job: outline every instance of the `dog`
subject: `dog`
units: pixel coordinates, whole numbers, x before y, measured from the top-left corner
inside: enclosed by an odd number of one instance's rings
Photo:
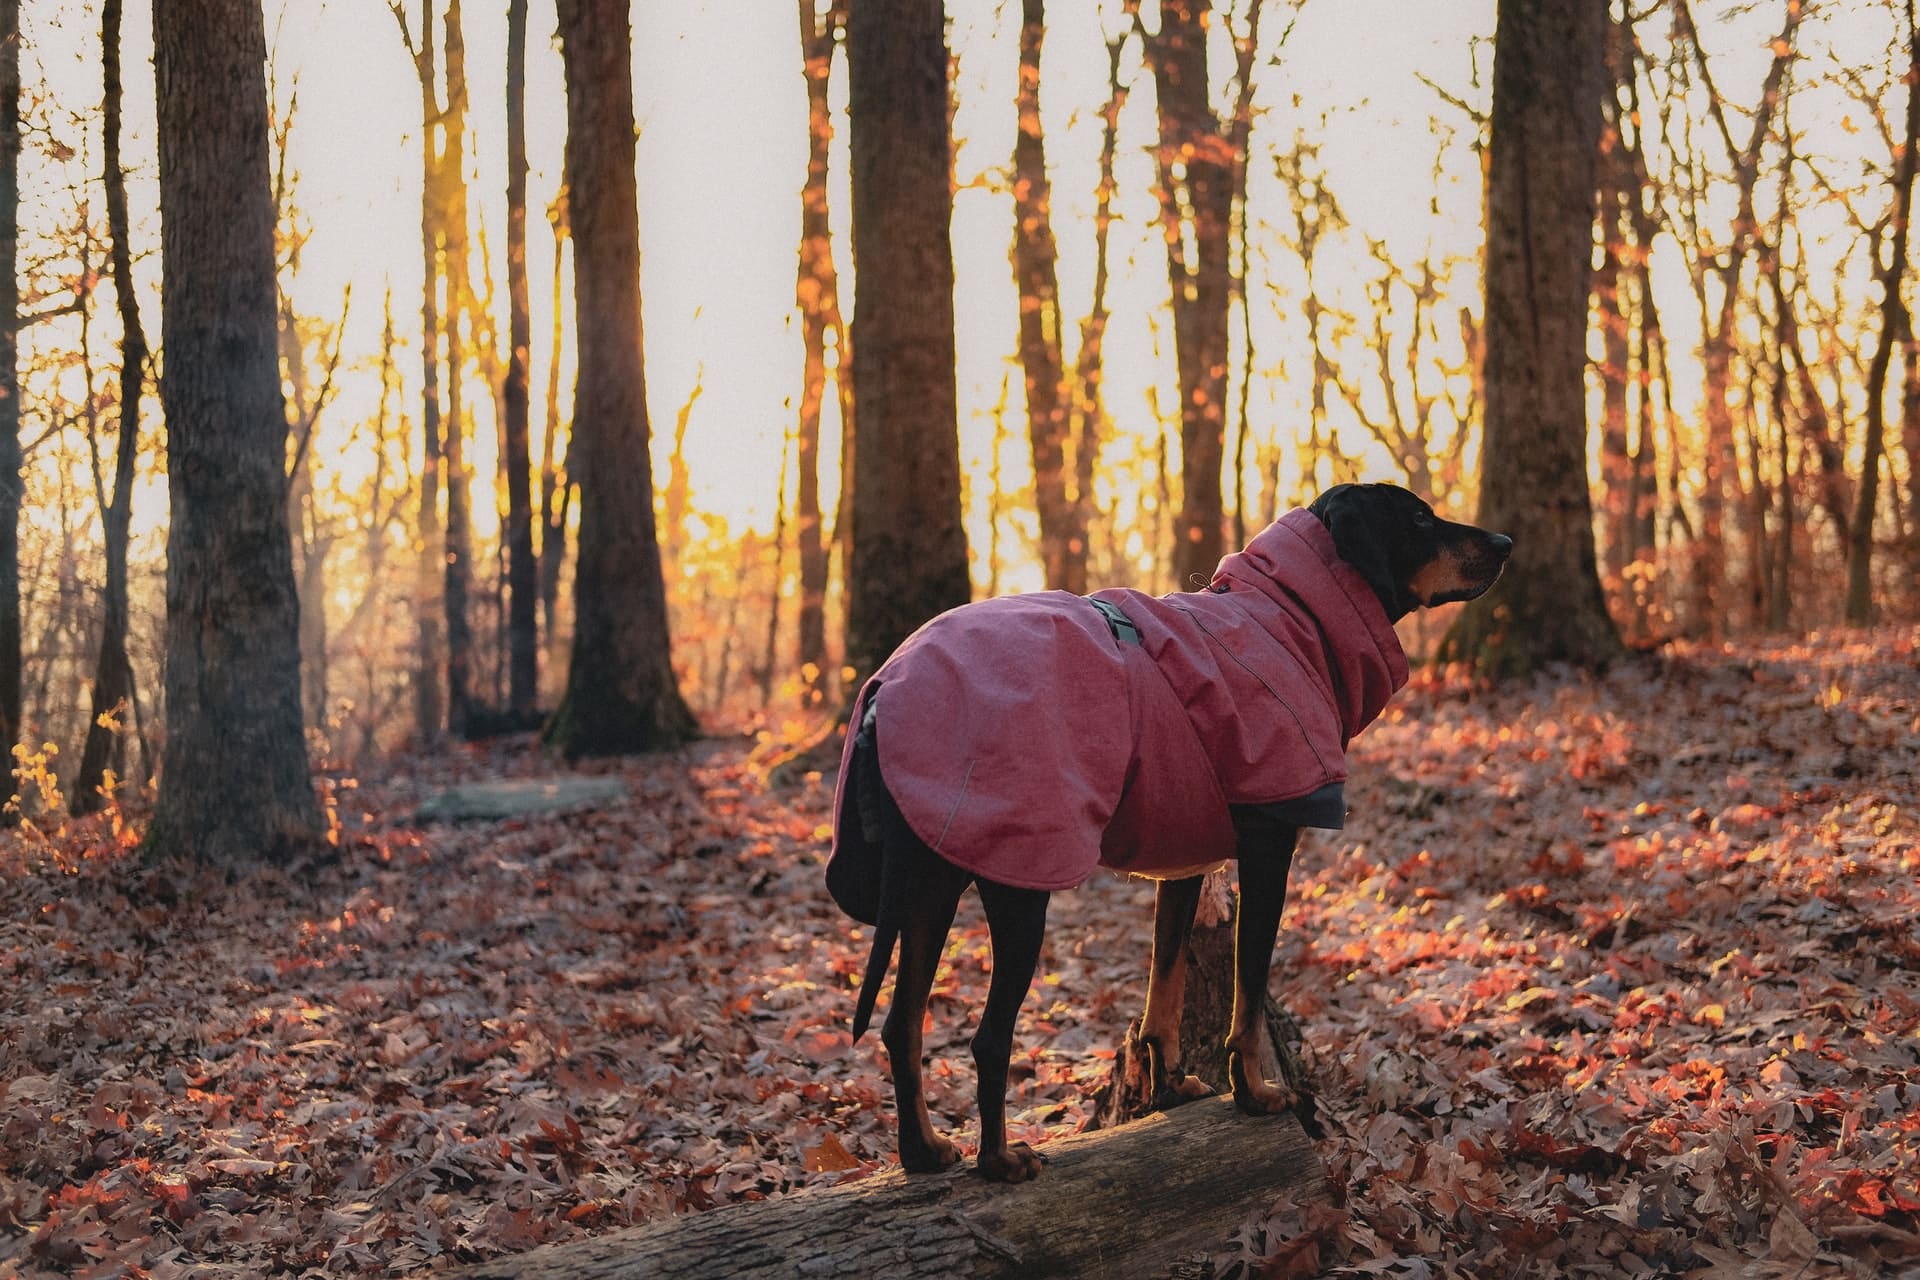
[[[852,1023],[855,1041],[866,1031],[898,941],[895,990],[882,1030],[897,1102],[899,1159],[909,1174],[946,1168],[961,1156],[933,1127],[922,1091],[923,1020],[936,968],[962,892],[977,887],[992,940],[991,986],[972,1046],[981,1132],[977,1171],[991,1181],[1024,1182],[1041,1170],[1037,1152],[1006,1137],[1005,1091],[1015,1023],[1038,961],[1050,892],[1079,885],[1100,865],[1157,880],[1148,992],[1140,1030],[1158,1107],[1211,1092],[1178,1066],[1185,949],[1205,872],[1237,859],[1240,885],[1228,1075],[1237,1106],[1254,1114],[1288,1109],[1296,1097],[1257,1072],[1270,964],[1299,828],[1344,825],[1345,747],[1407,680],[1408,666],[1392,624],[1416,608],[1474,598],[1493,586],[1513,549],[1509,537],[1440,518],[1417,495],[1393,485],[1339,485],[1281,518],[1223,561],[1205,590],[1154,597],[1121,588],[1083,597],[1055,590],[975,602],[940,615],[915,632],[864,685],[853,706],[837,787],[828,889],[843,911],[876,929]]]

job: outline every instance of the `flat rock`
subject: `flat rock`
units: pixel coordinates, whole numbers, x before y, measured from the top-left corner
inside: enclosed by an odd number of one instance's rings
[[[605,805],[626,799],[627,784],[619,778],[594,776],[570,776],[562,777],[500,780],[463,784],[435,794],[421,804],[416,815],[420,821],[490,821]]]

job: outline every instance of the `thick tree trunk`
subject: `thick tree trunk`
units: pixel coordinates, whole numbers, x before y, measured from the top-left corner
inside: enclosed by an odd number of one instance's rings
[[[448,729],[456,734],[464,733],[475,708],[472,693],[472,633],[469,603],[471,591],[471,477],[466,459],[468,426],[465,402],[465,345],[462,322],[467,313],[471,287],[469,264],[468,207],[464,154],[468,93],[464,71],[464,37],[460,0],[448,0],[444,32],[446,95],[443,160],[440,173],[443,204],[442,228],[447,289],[444,321],[447,365],[447,411],[443,437],[446,514],[443,595],[446,632]]]
[[[1894,348],[1913,343],[1912,322],[1902,296],[1907,265],[1912,195],[1920,146],[1920,25],[1916,25],[1912,0],[1905,5],[1909,34],[1909,62],[1904,130],[1894,169],[1893,207],[1887,232],[1890,242],[1886,264],[1877,270],[1882,288],[1881,329],[1868,374],[1862,468],[1850,527],[1845,618],[1850,625],[1866,626],[1874,619],[1871,573],[1880,468],[1885,445],[1885,399]]]
[[[1325,1176],[1304,1133],[1292,1116],[1241,1116],[1224,1100],[1208,1099],[1119,1128],[1059,1139],[1041,1148],[1050,1163],[1035,1182],[1013,1186],[984,1182],[967,1171],[908,1177],[898,1170],[848,1183],[682,1217],[576,1244],[548,1247],[463,1270],[468,1280],[637,1280],[659,1276],[724,1276],[756,1280],[815,1275],[1038,1280],[1067,1276],[1127,1280],[1206,1274],[1194,1256],[1226,1251],[1239,1227],[1283,1198],[1304,1201],[1326,1198]]]
[[[13,804],[18,788],[12,772],[11,749],[19,740],[22,697],[20,592],[19,587],[19,523],[23,494],[18,357],[19,308],[18,265],[19,159],[21,144],[19,103],[21,90],[19,0],[0,0],[0,753],[5,753],[0,772],[0,825],[10,825],[18,816]]]
[[[1487,340],[1485,440],[1482,447],[1480,523],[1515,538],[1514,563],[1493,591],[1467,606],[1442,645],[1443,656],[1471,661],[1488,673],[1521,674],[1553,660],[1594,667],[1618,656],[1622,647],[1606,609],[1597,573],[1585,460],[1587,440],[1585,364],[1597,145],[1606,82],[1602,57],[1606,0],[1500,0],[1492,112],[1492,178],[1485,317]]]
[[[538,639],[536,613],[538,578],[532,527],[529,427],[529,364],[531,337],[527,265],[526,200],[525,71],[527,0],[508,0],[507,111],[508,188],[507,257],[510,353],[503,391],[504,407],[502,447],[508,494],[506,541],[509,594],[509,708],[515,717],[527,717],[538,703]]]
[[[99,810],[107,801],[101,789],[125,725],[117,732],[101,719],[131,715],[135,684],[127,649],[129,611],[127,562],[133,485],[147,350],[132,271],[126,181],[120,157],[122,86],[120,60],[122,0],[104,0],[101,22],[104,94],[104,181],[111,247],[111,268],[122,331],[118,438],[111,502],[102,514],[105,569],[102,634],[92,689],[91,716],[70,803],[75,815]]]
[[[852,530],[847,660],[858,686],[919,624],[970,599],[971,583],[960,496],[952,268],[949,234],[951,200],[944,12],[940,0],[870,0],[849,16],[848,37],[854,256],[859,273],[855,299],[853,381],[858,409],[851,504]]]
[[[153,13],[163,260],[162,319],[166,366],[161,384],[170,484],[166,627],[168,732],[157,804],[144,846],[151,855],[189,855],[223,866],[286,858],[320,841],[324,828],[311,782],[301,721],[296,599],[285,505],[287,427],[277,356],[274,218],[269,185],[265,39],[261,9],[251,0],[157,0]]]
[[[671,748],[698,732],[672,669],[667,611],[654,512],[649,423],[645,399],[629,11],[627,0],[559,0],[558,15],[567,82],[569,211],[574,250],[578,368],[570,472],[578,477],[581,499],[575,590],[575,630],[567,690],[547,730],[547,739],[571,757]]]
[[[1045,31],[1044,0],[1023,0],[1016,99],[1017,125],[1012,159],[1015,229],[1011,253],[1019,302],[1018,331],[1045,587],[1080,593],[1086,591],[1086,545],[1084,531],[1076,529],[1076,507],[1069,496],[1067,448],[1070,424],[1065,383],[1061,313],[1040,101],[1041,54]]]

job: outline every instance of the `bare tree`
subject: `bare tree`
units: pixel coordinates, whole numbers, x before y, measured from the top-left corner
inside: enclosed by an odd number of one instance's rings
[[[538,580],[532,526],[529,430],[529,364],[531,335],[527,272],[525,82],[527,0],[509,0],[506,90],[507,142],[507,267],[509,306],[509,358],[503,390],[502,464],[506,472],[508,499],[506,540],[509,592],[509,708],[514,717],[531,716],[538,699],[538,645],[536,615]]]
[[[948,229],[951,201],[945,17],[939,0],[871,0],[849,16],[848,36],[854,256],[859,269],[854,326],[853,379],[857,409],[853,480],[847,664],[864,680],[920,623],[971,598],[971,583],[961,515],[953,302],[953,270]]]
[[[1849,625],[1864,626],[1873,618],[1871,574],[1874,529],[1881,463],[1885,445],[1885,398],[1892,357],[1896,345],[1913,346],[1912,321],[1902,295],[1908,262],[1909,229],[1915,176],[1920,148],[1920,26],[1916,26],[1913,0],[1906,0],[1904,7],[1909,44],[1907,99],[1902,140],[1894,149],[1892,204],[1885,223],[1872,236],[1874,273],[1881,287],[1880,332],[1866,380],[1866,417],[1862,467],[1850,528],[1845,615]],[[1883,261],[1880,244],[1883,238],[1887,245]]]
[[[121,159],[122,93],[120,53],[122,0],[104,0],[101,19],[104,95],[104,178],[111,247],[111,270],[121,326],[121,369],[116,454],[111,498],[102,504],[105,577],[101,638],[92,689],[92,713],[69,805],[75,814],[95,811],[107,802],[101,789],[117,743],[124,739],[114,726],[119,715],[131,715],[135,686],[127,645],[129,624],[128,555],[131,508],[147,350],[132,270],[126,178]]]
[[[628,0],[559,0],[558,13],[567,84],[569,213],[574,244],[577,349],[579,354],[572,447],[581,506],[575,589],[575,632],[567,689],[545,735],[569,756],[614,754],[671,747],[698,732],[673,675],[660,553],[655,526],[641,327],[637,187]]]
[[[0,780],[0,826],[17,818],[14,802],[17,795],[10,754],[19,737],[22,693],[19,525],[23,494],[20,424],[18,238],[21,74],[20,59],[19,0],[0,0],[0,752],[7,752]]]
[[[1467,660],[1492,673],[1523,673],[1551,660],[1600,665],[1622,650],[1599,587],[1586,476],[1586,341],[1601,101],[1607,85],[1602,58],[1606,0],[1500,0],[1492,109],[1490,224],[1486,286],[1486,423],[1481,455],[1480,523],[1515,538],[1514,564],[1494,591],[1467,606],[1443,643],[1443,656]]]
[[[802,192],[801,232],[796,300],[802,319],[803,383],[796,433],[797,472],[796,513],[800,596],[798,609],[797,662],[810,702],[823,699],[826,687],[825,598],[829,573],[829,556],[819,498],[818,454],[827,375],[825,356],[827,334],[838,325],[838,279],[833,258],[828,188],[828,172],[833,128],[830,107],[830,79],[837,31],[844,29],[846,0],[833,0],[823,17],[815,0],[799,0],[800,35],[808,101],[808,164]],[[835,380],[844,387],[850,375],[843,346]]]
[[[439,242],[441,221],[441,144],[435,140],[444,123],[437,86],[437,58],[433,32],[433,0],[423,0],[418,39],[413,35],[402,0],[392,0],[391,8],[415,67],[421,98],[422,124],[421,234],[423,271],[422,312],[422,451],[418,524],[422,550],[415,596],[415,612],[418,637],[415,659],[415,735],[421,742],[432,742],[445,728],[443,616],[434,599],[442,588],[440,566],[445,552],[441,511],[442,404],[440,392]]]
[[[447,648],[447,701],[449,730],[465,734],[476,709],[471,689],[473,642],[469,605],[472,575],[471,514],[472,479],[465,455],[470,426],[465,403],[465,335],[462,322],[470,313],[472,296],[465,165],[466,117],[469,99],[465,73],[465,49],[461,0],[448,0],[444,21],[444,67],[446,99],[443,128],[443,152],[439,172],[441,199],[441,227],[447,296],[444,318],[447,368],[446,416],[442,438],[446,507],[443,595]]]
[[[1019,301],[1018,328],[1044,581],[1047,587],[1081,593],[1086,590],[1086,536],[1077,519],[1083,509],[1070,498],[1068,455],[1070,423],[1062,344],[1063,324],[1056,267],[1057,247],[1053,230],[1040,99],[1041,56],[1045,31],[1044,0],[1023,0],[1016,99],[1017,121],[1012,166],[1015,228],[1011,253]]]
[[[311,783],[301,724],[297,608],[285,504],[287,423],[279,376],[276,329],[274,222],[269,170],[264,28],[261,9],[250,0],[157,0],[153,13],[163,258],[162,323],[167,362],[161,382],[170,484],[166,689],[169,724],[158,800],[144,846],[155,855],[186,854],[224,866],[287,858],[321,839],[324,828]]]
[[[1159,122],[1158,175],[1171,293],[1180,398],[1182,495],[1172,554],[1176,585],[1184,589],[1208,580],[1224,549],[1224,501],[1222,479],[1228,364],[1228,328],[1232,297],[1230,235],[1237,192],[1244,181],[1244,156],[1250,121],[1250,77],[1261,12],[1261,0],[1250,0],[1246,33],[1233,33],[1240,58],[1239,109],[1224,122],[1215,116],[1209,89],[1207,32],[1212,20],[1211,0],[1162,0],[1158,31],[1143,34],[1156,88]]]

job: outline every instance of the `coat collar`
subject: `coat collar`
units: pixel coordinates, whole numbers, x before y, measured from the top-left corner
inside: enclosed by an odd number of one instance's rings
[[[1408,662],[1398,636],[1381,602],[1359,573],[1339,557],[1329,530],[1311,511],[1303,508],[1287,512],[1250,541],[1244,550],[1223,557],[1212,579],[1211,591],[1252,589],[1292,614],[1306,616],[1318,628],[1345,737],[1349,739],[1377,717],[1389,698],[1409,679]]]

